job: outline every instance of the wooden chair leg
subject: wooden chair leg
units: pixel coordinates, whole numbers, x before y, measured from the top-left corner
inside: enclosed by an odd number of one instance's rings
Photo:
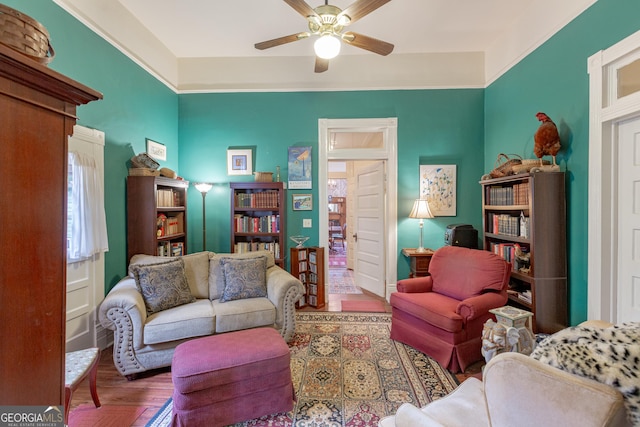
[[[101,404],[98,397],[97,390],[97,375],[100,355],[98,352],[95,362],[91,368],[89,378],[91,395],[96,408],[100,408]]]
[[[64,418],[64,422],[65,426],[68,426],[69,410],[72,395],[72,391],[70,387],[65,387],[65,397]]]

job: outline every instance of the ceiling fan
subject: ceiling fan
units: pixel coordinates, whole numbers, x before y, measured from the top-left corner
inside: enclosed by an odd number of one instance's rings
[[[391,0],[357,0],[343,10],[335,6],[327,4],[329,0],[325,0],[325,4],[312,9],[304,0],[283,0],[307,20],[309,31],[302,32],[254,44],[257,49],[262,50],[307,38],[312,35],[319,36],[314,45],[316,55],[315,72],[320,73],[328,70],[329,60],[337,55],[340,50],[341,42],[385,56],[393,51],[394,45],[386,42],[351,31],[343,32],[343,28],[357,21],[390,1]]]

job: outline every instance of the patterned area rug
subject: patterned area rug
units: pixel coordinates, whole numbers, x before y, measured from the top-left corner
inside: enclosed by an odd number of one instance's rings
[[[403,402],[410,402],[417,406],[422,406],[451,392],[457,385],[457,380],[434,360],[410,347],[389,339],[390,327],[390,313],[372,313],[302,312],[297,314],[296,333],[290,345],[292,374],[297,400],[293,411],[285,414],[276,414],[234,425],[237,427],[259,426],[284,427],[374,427],[382,417],[393,414]],[[170,414],[163,420],[155,420],[154,426],[170,426]]]
[[[353,275],[353,271],[345,268],[329,268],[329,294],[362,294],[362,292],[355,284]]]

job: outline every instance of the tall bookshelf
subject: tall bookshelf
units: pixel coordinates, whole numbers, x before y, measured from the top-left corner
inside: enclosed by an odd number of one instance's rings
[[[241,183],[230,183],[231,193],[231,252],[238,253],[260,250],[270,250],[274,255],[275,261],[280,267],[285,268],[284,260],[286,244],[286,207],[284,182],[243,182]]]
[[[325,281],[324,268],[324,248],[320,247],[306,247],[300,248],[294,247],[290,249],[290,256],[291,274],[300,280],[305,288],[305,295],[295,304],[299,308],[310,306],[316,308],[322,308],[325,304],[325,289],[324,285]]]
[[[564,328],[568,324],[567,305],[566,217],[565,186],[565,172],[532,172],[506,177],[480,181],[483,192],[483,248],[502,256],[513,264],[509,289],[509,303],[533,313],[535,332],[552,333]]]
[[[127,251],[129,261],[134,254],[143,254],[163,256],[170,256],[183,255],[187,253],[187,190],[189,185],[189,181],[153,176],[127,176]]]

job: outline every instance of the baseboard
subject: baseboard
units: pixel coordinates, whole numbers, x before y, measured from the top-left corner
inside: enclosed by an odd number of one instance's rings
[[[397,291],[397,284],[388,284],[386,288],[386,298],[387,302],[390,302],[390,294]]]
[[[105,328],[99,323],[95,325],[96,341],[96,345],[102,350],[103,350],[113,345],[113,331]]]

